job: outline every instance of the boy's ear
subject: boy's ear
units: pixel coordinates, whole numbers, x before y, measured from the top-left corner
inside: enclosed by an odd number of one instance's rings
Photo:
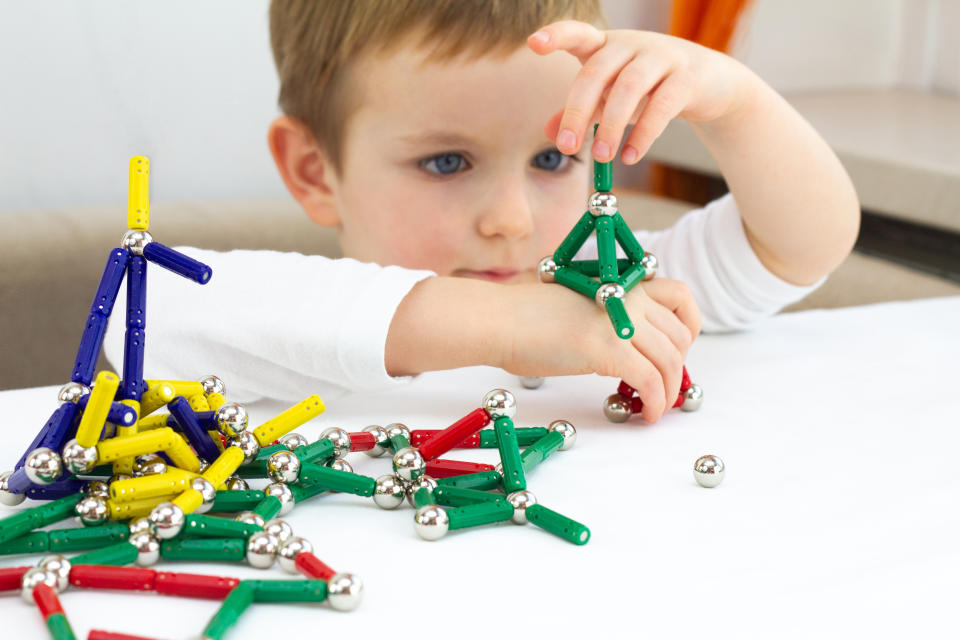
[[[333,195],[335,176],[333,166],[317,143],[311,131],[301,120],[284,115],[276,118],[271,124],[268,131],[268,144],[279,172],[289,191],[313,221],[324,226],[338,226],[340,222]]]

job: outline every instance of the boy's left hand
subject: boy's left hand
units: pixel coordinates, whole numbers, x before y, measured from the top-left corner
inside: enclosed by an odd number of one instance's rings
[[[713,120],[734,110],[745,78],[744,67],[730,57],[687,40],[655,32],[630,30],[601,31],[587,23],[569,20],[551,24],[530,35],[526,43],[537,54],[544,55],[561,49],[577,57],[583,65],[575,80],[564,109],[553,116],[546,125],[547,136],[555,141],[559,152],[570,155],[579,150],[592,123],[600,121],[591,155],[602,163],[612,161],[627,125],[636,123],[620,155],[625,164],[637,163],[674,117],[697,121]]]

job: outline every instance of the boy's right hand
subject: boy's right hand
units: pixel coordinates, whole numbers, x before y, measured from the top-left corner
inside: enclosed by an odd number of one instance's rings
[[[605,311],[593,301],[557,285],[531,284],[506,287],[503,304],[498,305],[502,319],[495,343],[503,346],[497,365],[509,372],[525,376],[546,376],[594,373],[622,379],[637,391],[643,402],[642,416],[649,422],[656,422],[674,403],[679,393],[683,367],[689,348],[700,331],[700,314],[689,288],[682,282],[657,277],[632,289],[624,299],[625,307],[635,327],[632,339],[624,340],[617,336]]]
[[[700,313],[686,284],[661,277],[638,285],[623,298],[636,331],[630,340],[618,338],[605,311],[592,301],[559,285],[541,283],[506,285],[461,278],[431,277],[415,285],[400,304],[391,323],[385,347],[385,363],[388,373],[395,376],[480,364],[493,365],[520,376],[547,376],[595,373],[625,380],[643,399],[643,417],[649,422],[656,422],[678,397],[686,353],[700,330]]]

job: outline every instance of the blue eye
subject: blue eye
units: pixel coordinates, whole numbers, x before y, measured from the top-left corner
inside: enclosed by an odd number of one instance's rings
[[[420,166],[432,173],[442,175],[451,175],[466,168],[466,160],[463,155],[456,153],[445,153],[419,161]]]
[[[567,166],[570,158],[555,149],[550,149],[541,152],[534,156],[532,162],[532,166],[547,171],[557,171],[561,170]]]

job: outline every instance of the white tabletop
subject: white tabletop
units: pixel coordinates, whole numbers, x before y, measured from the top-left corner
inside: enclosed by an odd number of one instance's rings
[[[687,368],[706,393],[699,413],[670,412],[658,425],[606,423],[599,406],[617,382],[596,377],[553,378],[537,390],[524,390],[502,371],[479,368],[425,375],[408,386],[389,392],[330,400],[325,414],[299,431],[312,438],[329,425],[353,429],[372,423],[404,422],[412,428],[441,428],[476,407],[483,393],[500,385],[514,390],[518,399],[517,426],[544,426],[553,419],[568,418],[580,431],[575,448],[557,453],[528,475],[528,485],[543,504],[590,526],[593,539],[579,548],[532,526],[505,524],[454,532],[438,542],[425,542],[414,534],[411,507],[382,512],[367,498],[330,494],[301,505],[287,517],[297,533],[313,541],[318,556],[336,569],[357,573],[366,584],[364,603],[354,612],[339,613],[322,606],[254,604],[229,638],[395,637],[571,637],[600,631],[618,636],[742,638],[845,637],[927,637],[954,628],[960,566],[957,454],[960,449],[958,382],[960,378],[960,297],[781,315],[747,333],[701,337],[691,351]],[[152,595],[69,590],[61,600],[79,638],[92,627],[165,639],[198,636],[218,603]],[[0,392],[5,468],[10,468],[55,405],[53,388]],[[40,614],[10,593],[0,599],[4,627],[19,637],[44,637]],[[279,566],[266,572],[232,565],[160,563],[158,569],[243,577],[284,578]],[[713,490],[695,485],[690,468],[705,452],[721,456],[728,467],[725,481]],[[357,472],[375,476],[389,471],[389,459],[350,454]],[[495,461],[496,450],[453,451],[448,458]],[[281,406],[262,402],[250,408],[255,421],[271,416]],[[0,567],[32,564],[33,557],[0,557]]]

